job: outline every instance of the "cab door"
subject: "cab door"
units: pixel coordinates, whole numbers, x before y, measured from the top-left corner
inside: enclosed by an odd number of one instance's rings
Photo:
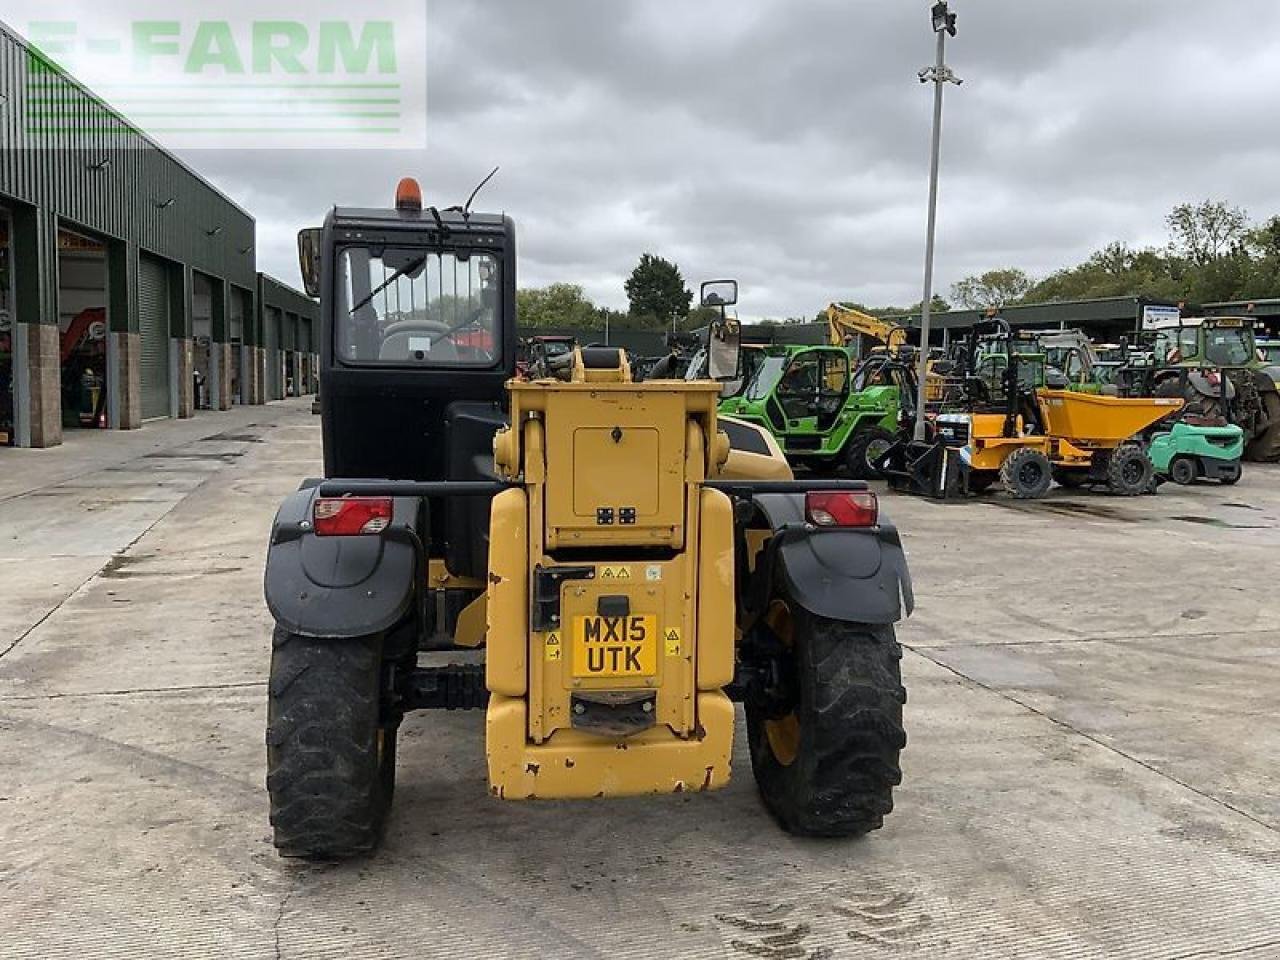
[[[847,399],[850,381],[848,356],[841,350],[815,349],[799,352],[791,359],[775,391],[777,400],[786,418],[784,432],[788,436],[818,436],[832,429]]]

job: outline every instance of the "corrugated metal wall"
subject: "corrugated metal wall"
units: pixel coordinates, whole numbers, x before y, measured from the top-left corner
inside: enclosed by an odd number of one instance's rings
[[[291,313],[318,323],[319,311],[318,303],[292,287],[266,274],[258,274],[259,310],[269,306],[275,307],[286,313]]]
[[[0,93],[6,98],[0,118],[0,193],[42,208],[93,231],[134,242],[145,249],[247,287],[255,280],[255,226],[252,217],[113,113],[82,86],[59,72],[47,73],[22,41],[0,25]],[[35,111],[48,109],[31,101],[38,87],[65,99],[63,117],[38,117]],[[67,117],[75,119],[76,136],[39,134],[39,123],[68,125]]]

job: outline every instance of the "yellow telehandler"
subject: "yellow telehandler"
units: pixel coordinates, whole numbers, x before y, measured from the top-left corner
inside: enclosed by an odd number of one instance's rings
[[[894,625],[912,606],[911,585],[898,533],[862,482],[794,481],[776,444],[764,430],[717,417],[717,382],[633,381],[623,350],[579,347],[555,378],[515,381],[515,229],[509,218],[424,206],[416,183],[405,181],[393,210],[335,209],[322,229],[303,231],[299,246],[307,287],[322,303],[324,479],[309,481],[282,504],[272,530],[265,579],[266,600],[275,620],[268,707],[268,780],[275,845],[286,856],[333,858],[369,851],[379,841],[394,786],[397,728],[408,710],[484,709],[489,792],[503,800],[579,798],[711,790],[729,782],[737,701],[743,702],[752,768],[765,804],[785,830],[807,835],[852,836],[880,827],[900,778],[903,689]],[[732,380],[740,365],[739,327],[722,312],[708,342],[712,378]],[[735,303],[736,283],[704,287],[704,304]],[[478,649],[484,661],[437,662],[440,652]]]

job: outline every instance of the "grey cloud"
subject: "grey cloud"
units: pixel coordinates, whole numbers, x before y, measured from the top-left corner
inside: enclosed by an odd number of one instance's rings
[[[834,296],[903,304],[920,298],[930,92],[913,75],[933,57],[925,1],[903,0],[609,0],[452,0],[428,6],[429,142],[426,152],[191,153],[192,162],[259,216],[263,267],[293,279],[292,233],[322,217],[329,204],[385,204],[399,175],[417,174],[433,198],[456,203],[496,163],[504,170],[483,196],[483,206],[510,212],[520,224],[523,283],[580,282],[601,301],[623,306],[622,280],[643,250],[677,258],[691,283],[707,275],[737,274],[743,282],[744,314],[809,315]],[[938,266],[941,289],[972,271],[1013,264],[1042,275],[1110,241],[1162,242],[1162,218],[1173,202],[1213,195],[1247,205],[1257,217],[1280,212],[1274,174],[1280,155],[1280,134],[1270,122],[1280,78],[1280,7],[1243,0],[1215,2],[954,0],[961,26],[948,58],[967,83],[948,90]]]

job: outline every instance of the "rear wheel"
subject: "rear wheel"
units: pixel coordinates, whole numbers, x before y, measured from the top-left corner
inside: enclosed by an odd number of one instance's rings
[[[749,700],[746,711],[753,771],[764,803],[783,828],[794,834],[831,837],[860,835],[879,828],[893,806],[892,789],[902,781],[898,755],[906,742],[901,713],[906,694],[900,675],[901,650],[891,626],[857,624],[818,617],[780,597],[773,601],[766,619],[788,652],[789,693],[784,702],[767,705]]]
[[[371,851],[378,844],[394,788],[397,725],[381,720],[380,701],[382,665],[380,637],[324,641],[275,628],[269,688],[267,743],[268,788],[275,845],[283,856],[336,859]]]
[[[895,435],[883,427],[873,426],[857,430],[848,442],[846,448],[846,461],[851,478],[867,480],[882,478],[882,474],[877,465],[889,449],[896,441]]]
[[[1000,476],[1003,485],[1008,493],[1016,499],[1035,499],[1043,497],[1049,491],[1052,481],[1052,468],[1048,457],[1041,451],[1033,447],[1020,447],[1008,456],[1001,465]]]
[[[1269,426],[1248,445],[1245,458],[1258,462],[1280,462],[1280,394],[1273,391],[1264,391],[1260,395],[1265,413],[1270,422]]]
[[[1138,496],[1147,492],[1151,487],[1154,469],[1151,459],[1143,447],[1134,443],[1126,443],[1120,445],[1113,450],[1107,464],[1107,482],[1109,490],[1115,495],[1124,496]]]
[[[1181,412],[1170,414],[1169,419],[1181,415],[1192,415],[1208,421],[1225,420],[1225,415],[1220,398],[1201,393],[1188,383],[1185,388],[1179,377],[1170,377],[1157,385],[1153,391],[1155,398],[1181,398],[1187,403]]]
[[[1219,480],[1222,485],[1230,486],[1235,484],[1242,478],[1242,467],[1239,463],[1233,465],[1229,471],[1219,476]]]
[[[1178,457],[1172,461],[1169,467],[1169,478],[1176,484],[1185,486],[1193,483],[1197,476],[1198,471],[1195,463],[1187,457]]]

